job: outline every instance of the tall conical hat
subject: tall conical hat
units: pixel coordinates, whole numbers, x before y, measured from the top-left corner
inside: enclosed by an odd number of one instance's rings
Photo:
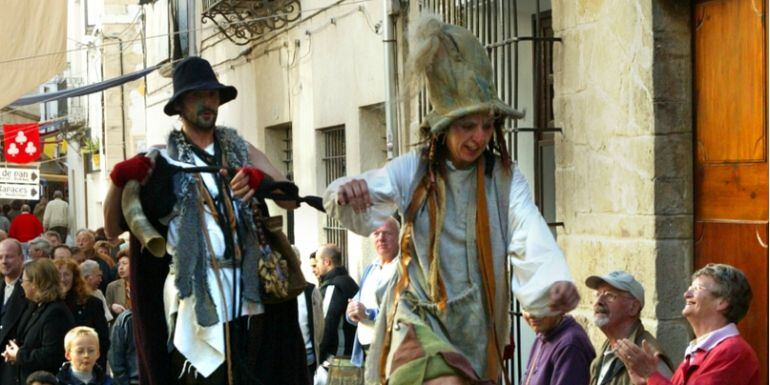
[[[487,52],[473,33],[459,26],[443,23],[436,15],[424,14],[418,20],[409,39],[411,49],[407,65],[407,73],[411,76],[422,76],[426,79],[429,97],[433,110],[429,112],[421,126],[430,128],[431,133],[438,133],[443,131],[455,120],[463,116],[486,111],[494,115],[521,119],[525,114],[509,106],[498,97],[494,81],[492,68]]]

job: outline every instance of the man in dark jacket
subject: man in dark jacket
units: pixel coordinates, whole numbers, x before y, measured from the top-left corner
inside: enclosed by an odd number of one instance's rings
[[[0,282],[0,294],[4,294],[0,301],[0,349],[4,348],[8,342],[16,337],[18,323],[27,306],[28,301],[25,297],[21,284],[21,277],[23,262],[22,248],[18,241],[10,238],[0,242],[0,274],[3,278]],[[7,363],[0,359],[0,384],[11,384],[15,382],[16,371]]]
[[[317,270],[320,275],[320,288],[323,299],[323,305],[325,324],[323,339],[320,346],[320,357],[318,361],[322,364],[326,363],[333,356],[351,356],[353,341],[355,334],[355,326],[344,321],[344,316],[348,301],[356,294],[359,288],[342,264],[342,255],[337,245],[329,244],[321,247],[316,253]]]

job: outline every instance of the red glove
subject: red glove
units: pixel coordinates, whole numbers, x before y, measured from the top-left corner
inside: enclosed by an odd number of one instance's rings
[[[258,191],[261,185],[265,178],[270,178],[264,172],[259,169],[254,167],[247,166],[242,168],[238,171],[243,171],[248,177],[248,183],[249,187],[256,191]]]
[[[142,155],[137,155],[115,165],[110,175],[113,184],[121,188],[124,187],[127,182],[131,180],[143,181],[147,176],[152,168],[152,162],[149,158]]]

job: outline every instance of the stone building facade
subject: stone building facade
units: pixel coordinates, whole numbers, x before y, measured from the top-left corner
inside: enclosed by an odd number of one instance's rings
[[[682,294],[688,285],[693,263],[693,215],[691,13],[690,6],[682,2],[665,0],[634,0],[621,2],[593,1],[554,1],[554,32],[564,40],[555,50],[555,86],[554,113],[558,125],[564,128],[563,135],[557,137],[556,152],[557,217],[566,224],[559,231],[558,240],[568,257],[574,277],[581,283],[588,275],[622,269],[633,273],[646,289],[646,306],[642,314],[646,326],[656,334],[674,359],[679,361],[690,337],[681,315]],[[590,318],[590,290],[581,284],[583,301],[577,313]],[[594,343],[602,340],[601,332],[589,326]]]
[[[529,33],[536,10],[550,14],[553,35],[562,40],[553,44],[553,125],[562,131],[553,135],[553,169],[543,170],[537,161],[536,140],[522,135],[516,142],[520,167],[532,186],[543,172],[554,175],[552,201],[538,203],[555,207],[555,230],[584,300],[573,314],[585,325],[597,347],[605,337],[590,323],[592,294],[583,284],[586,276],[622,269],[633,273],[646,288],[646,305],[642,315],[646,327],[658,336],[672,359],[679,361],[691,334],[681,315],[682,296],[694,267],[695,209],[693,74],[693,4],[675,0],[544,0],[518,1],[518,26],[521,36]],[[385,113],[386,74],[382,24],[387,20],[382,2],[301,0],[302,18],[240,46],[224,36],[212,21],[203,17],[212,1],[142,1],[141,31],[144,38],[140,47],[123,47],[123,62],[105,61],[105,77],[120,74],[117,64],[152,65],[191,54],[210,60],[221,82],[238,87],[239,98],[220,108],[219,124],[234,127],[294,179],[303,194],[321,194],[333,172],[353,175],[385,163],[388,153]],[[106,115],[106,158],[102,172],[91,177],[104,181],[115,162],[151,145],[161,144],[179,121],[164,114],[161,109],[173,92],[169,68],[154,72],[124,91],[105,93],[105,108],[112,108],[122,98],[123,107]],[[287,218],[286,228],[304,258],[320,244],[331,241],[325,216],[305,207],[289,214],[271,205],[272,212]],[[536,127],[533,70],[537,60],[530,46],[519,46],[519,107],[529,111],[518,127]],[[420,2],[397,2],[402,7],[395,12],[397,88],[403,90],[403,66],[408,48],[406,37],[410,23],[422,7],[439,2],[427,0]],[[417,100],[399,100],[397,123],[399,140],[391,144],[398,154],[411,150],[420,114]],[[343,231],[350,270],[355,277],[374,256],[369,240]],[[517,345],[526,356],[532,335],[524,335]],[[189,13],[185,20],[175,8],[185,4]],[[458,1],[469,13],[476,1]],[[98,202],[89,204],[89,220],[98,209]],[[331,162],[335,158],[345,159],[341,169]],[[494,12],[513,12],[505,4]],[[103,197],[104,188],[87,195]],[[497,57],[495,65],[505,64]]]

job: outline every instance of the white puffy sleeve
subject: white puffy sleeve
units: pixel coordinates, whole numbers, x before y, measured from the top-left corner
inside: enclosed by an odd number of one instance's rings
[[[387,163],[383,168],[371,170],[354,177],[342,177],[332,182],[327,188],[323,196],[326,214],[340,221],[347,229],[363,236],[367,236],[383,224],[385,219],[393,214],[396,209],[403,212],[403,208],[408,204],[407,194],[417,170],[419,154],[416,150],[396,158]],[[349,206],[339,206],[337,196],[339,186],[353,179],[360,179],[366,181],[373,205],[370,209],[362,213],[357,213]]]
[[[514,166],[510,192],[508,213],[509,227],[508,231],[509,241],[507,250],[512,269],[512,276],[511,289],[525,310],[536,316],[550,315],[548,292],[551,285],[558,281],[573,281],[565,259],[545,221],[533,201],[527,181],[518,168]]]

